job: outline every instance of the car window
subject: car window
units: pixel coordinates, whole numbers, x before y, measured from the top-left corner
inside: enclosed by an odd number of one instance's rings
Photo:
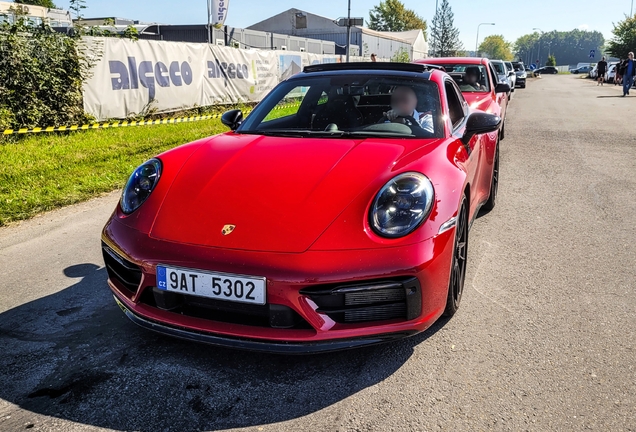
[[[464,118],[465,114],[465,108],[461,98],[458,94],[455,86],[454,86],[452,81],[446,80],[445,83],[445,88],[447,97],[447,101],[449,112],[450,119],[454,129],[458,127],[462,122]]]
[[[491,76],[492,81],[495,85],[499,82],[499,78],[497,73],[492,63],[489,63],[489,69]]]
[[[235,132],[287,136],[291,135],[336,137],[341,136],[368,136],[414,138],[443,137],[443,119],[439,89],[436,83],[423,78],[361,74],[318,75],[303,74],[280,84],[261,101]]]
[[[458,85],[461,91],[470,93],[477,92],[487,92],[491,91],[488,76],[488,72],[485,66],[481,64],[462,64],[440,63],[437,65],[444,67],[445,71],[449,74]]]
[[[505,72],[503,63],[497,62],[493,62],[491,63],[499,75],[500,74],[504,74],[507,72]]]

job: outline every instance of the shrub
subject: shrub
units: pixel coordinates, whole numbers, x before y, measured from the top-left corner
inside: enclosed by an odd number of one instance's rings
[[[73,37],[53,31],[47,24],[32,26],[25,17],[18,14],[14,23],[5,22],[0,25],[0,129],[8,128],[62,125],[72,123],[81,123],[88,120],[83,109],[82,83],[89,67],[77,48],[82,39],[78,37]]]

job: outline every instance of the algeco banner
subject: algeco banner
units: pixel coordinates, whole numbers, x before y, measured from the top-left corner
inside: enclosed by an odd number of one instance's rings
[[[86,48],[91,56],[96,53],[101,54],[92,71],[91,77],[84,85],[84,110],[99,120],[114,118],[125,118],[152,110],[167,112],[201,106],[260,101],[279,81],[299,72],[308,64],[336,61],[338,57],[283,51],[246,50],[202,44],[140,40],[136,41],[113,38],[86,38]]]

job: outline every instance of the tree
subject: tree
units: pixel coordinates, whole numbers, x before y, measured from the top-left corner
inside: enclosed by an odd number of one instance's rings
[[[432,21],[431,36],[433,47],[433,55],[443,57],[457,56],[458,52],[463,50],[463,46],[459,38],[459,29],[454,27],[454,15],[450,6],[448,0],[442,0],[441,6],[436,13]]]
[[[54,4],[52,0],[20,0],[16,2],[19,3],[29,5],[40,6],[53,9],[57,8],[55,4]]]
[[[546,61],[546,66],[555,66],[557,65],[555,56],[552,53],[548,58],[547,63]]]
[[[400,47],[394,54],[391,59],[392,62],[408,63],[411,61],[409,53],[402,47]]]
[[[479,51],[484,56],[491,59],[501,59],[508,62],[514,58],[511,48],[511,43],[506,41],[502,35],[492,35],[487,37],[486,37],[479,47]]]
[[[613,37],[607,44],[607,53],[615,57],[621,58],[625,58],[628,52],[633,51],[636,47],[636,15],[632,17],[626,16],[624,20],[614,24]]]
[[[590,58],[590,51],[595,50],[597,59],[601,54],[605,41],[602,33],[595,31],[586,31],[575,29],[576,30],[560,32],[558,31],[553,31],[541,34],[537,33],[527,34],[520,37],[515,43],[514,53],[520,59],[529,64],[535,62],[540,56],[540,63],[544,65],[549,54],[553,54],[558,58],[560,63],[564,65],[575,65],[578,63],[594,61]]]
[[[427,33],[427,23],[412,10],[405,8],[404,4],[397,0],[384,0],[378,5],[373,7],[369,13],[370,19],[368,22],[368,27],[373,30],[380,31],[404,31],[420,29],[423,31],[425,38]]]

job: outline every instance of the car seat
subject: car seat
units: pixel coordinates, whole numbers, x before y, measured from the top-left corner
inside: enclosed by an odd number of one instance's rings
[[[349,95],[336,95],[330,97],[326,104],[319,107],[312,120],[312,129],[323,129],[332,123],[336,124],[340,130],[356,127],[361,125],[363,121],[363,114],[357,109],[355,96]]]

